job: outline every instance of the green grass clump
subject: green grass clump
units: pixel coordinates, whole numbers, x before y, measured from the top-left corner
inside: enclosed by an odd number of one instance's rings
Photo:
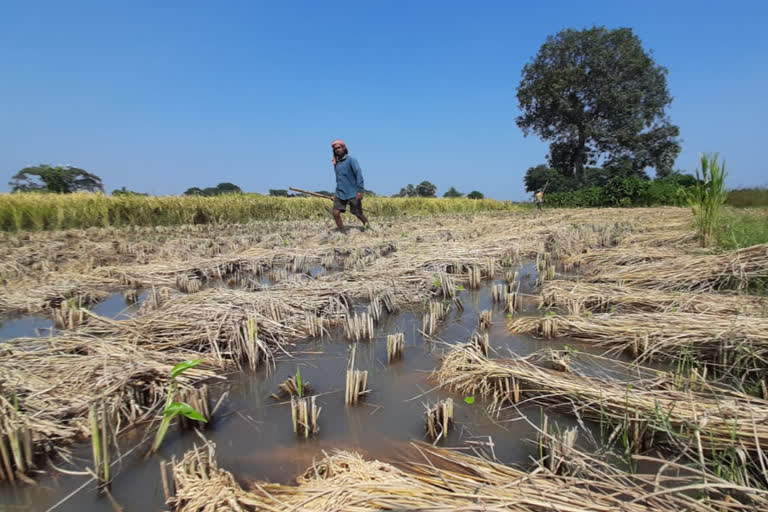
[[[694,214],[694,223],[699,235],[702,245],[706,247],[712,244],[722,208],[727,196],[725,185],[726,174],[724,161],[721,165],[718,161],[718,155],[702,154],[701,159],[701,168],[696,170],[696,183],[684,191],[684,195]]]
[[[716,231],[716,242],[719,247],[730,250],[768,243],[768,208],[757,208],[743,209],[727,208],[722,215]]]
[[[109,196],[93,193],[55,194],[27,193],[0,194],[0,231],[32,231],[115,226],[169,226],[187,224],[243,223],[254,221],[274,221],[330,218],[331,201],[317,198],[292,198],[263,196],[256,194],[234,194],[211,197],[193,196],[149,196],[129,195]],[[519,209],[520,205],[490,199],[476,200],[469,199],[399,198],[372,197],[364,199],[364,208],[377,212],[370,217],[384,217],[513,210]]]

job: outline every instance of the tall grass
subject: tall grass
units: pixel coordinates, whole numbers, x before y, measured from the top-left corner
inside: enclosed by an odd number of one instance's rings
[[[219,223],[243,223],[260,220],[273,221],[329,218],[330,201],[316,198],[289,198],[264,196],[253,194],[236,194],[211,197],[189,196],[139,196],[130,195],[110,196],[88,193],[62,194],[16,193],[0,195],[0,231],[47,230],[115,226],[148,226]],[[484,200],[421,198],[386,198],[374,197],[364,199],[364,208],[376,211],[373,217],[391,217],[405,215],[424,215],[444,213],[464,213],[519,209],[520,205],[489,199]]]
[[[727,192],[725,186],[725,178],[727,174],[725,170],[725,162],[718,164],[718,154],[701,154],[701,168],[696,170],[697,183],[683,192],[694,214],[694,222],[703,246],[709,246],[713,241],[716,229],[723,205],[727,197]]]

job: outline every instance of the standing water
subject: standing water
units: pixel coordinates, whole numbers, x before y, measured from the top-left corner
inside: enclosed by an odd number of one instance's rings
[[[528,354],[544,347],[561,348],[571,340],[545,341],[506,333],[503,307],[492,302],[490,286],[479,290],[461,292],[464,311],[453,310],[432,339],[421,335],[421,312],[407,311],[384,317],[376,329],[376,339],[356,343],[355,368],[369,371],[368,387],[372,391],[358,406],[344,406],[345,375],[353,342],[345,341],[342,331],[333,331],[331,338],[298,342],[290,356],[282,356],[274,368],[232,373],[216,390],[229,393],[213,420],[201,434],[216,443],[219,466],[232,472],[243,486],[254,480],[290,483],[313,462],[334,449],[355,450],[367,458],[398,462],[410,441],[425,439],[425,406],[451,396],[455,405],[455,427],[440,444],[453,447],[470,441],[485,442],[485,452],[505,463],[526,463],[536,456],[536,430],[524,420],[511,421],[510,415],[489,415],[482,400],[437,390],[430,374],[439,364],[439,357],[451,344],[467,342],[477,326],[481,311],[492,310],[493,316],[489,332],[493,357]],[[194,432],[171,429],[157,455],[146,458],[149,442],[129,454],[112,471],[117,474],[110,489],[116,501],[126,510],[166,510],[159,471],[159,460],[181,455],[201,440]],[[0,510],[47,510],[76,511],[113,511],[113,504],[84,476],[63,475],[48,467],[45,475],[38,477],[34,486],[0,487]],[[303,382],[308,382],[322,409],[319,419],[320,434],[308,439],[297,438],[292,431],[289,403],[272,397],[280,383],[296,374],[299,368]],[[403,332],[405,340],[404,358],[389,365],[387,361],[386,335]],[[72,451],[77,469],[90,466],[90,443],[82,443]],[[109,317],[124,313],[125,305],[116,299],[105,301],[96,311]],[[153,436],[137,429],[122,438],[124,454],[144,437]],[[521,409],[533,424],[540,424],[540,409],[534,405]],[[574,425],[574,419],[546,412],[563,427]],[[534,300],[524,300],[522,314],[538,314]],[[523,292],[532,290],[534,276],[523,280]],[[59,459],[55,464],[72,468]],[[530,267],[524,267],[523,272],[535,273]]]

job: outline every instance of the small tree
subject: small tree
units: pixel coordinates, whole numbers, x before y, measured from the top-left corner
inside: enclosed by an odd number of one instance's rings
[[[202,195],[203,192],[201,188],[195,187],[191,187],[186,190],[183,194],[184,195]]]
[[[269,196],[278,197],[288,197],[288,191],[284,189],[269,189],[268,194],[269,192]]]
[[[70,193],[80,191],[88,191],[92,192],[103,191],[103,184],[99,177],[84,170],[69,166],[53,166],[43,165],[27,167],[21,170],[14,175],[9,183],[13,192],[37,192]]]
[[[416,188],[411,184],[409,184],[405,187],[401,188],[398,194],[395,194],[395,197],[416,197],[417,193]]]
[[[467,198],[472,199],[484,199],[484,194],[478,191],[473,191],[468,194],[467,193]]]
[[[457,190],[452,186],[449,190],[444,193],[443,197],[448,198],[459,198],[463,196],[463,194]]]
[[[428,181],[423,181],[418,185],[416,187],[416,195],[420,197],[436,197],[437,186]]]

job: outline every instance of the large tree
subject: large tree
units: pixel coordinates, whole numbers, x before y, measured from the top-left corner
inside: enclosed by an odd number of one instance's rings
[[[517,94],[521,115],[515,120],[526,136],[533,132],[550,143],[549,164],[565,174],[581,179],[586,168],[604,161],[631,160],[635,169],[642,170],[646,167],[654,167],[660,175],[669,172],[681,148],[678,141],[679,129],[670,123],[665,110],[672,100],[666,85],[667,70],[654,62],[630,28],[608,30],[604,26],[581,30],[567,29],[547,38],[532,61],[524,66]]]
[[[13,192],[41,192],[68,193],[80,191],[103,191],[102,180],[97,176],[79,168],[68,166],[39,165],[26,167],[15,174],[9,183]]]

